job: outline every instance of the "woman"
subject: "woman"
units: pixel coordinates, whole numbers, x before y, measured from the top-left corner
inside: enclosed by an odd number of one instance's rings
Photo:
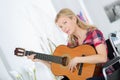
[[[75,47],[79,45],[85,44],[89,44],[94,46],[97,52],[97,55],[94,55],[82,57],[78,56],[72,59],[69,63],[69,70],[72,72],[75,67],[76,70],[76,65],[79,63],[105,63],[107,60],[107,49],[106,45],[105,40],[101,31],[94,27],[94,26],[86,24],[79,19],[71,10],[67,9],[63,9],[57,14],[56,19],[55,21],[58,26],[60,27],[62,31],[68,34],[70,38],[69,39],[68,46],[71,47]]]
[[[107,48],[104,37],[103,36],[102,32],[92,25],[89,25],[80,20],[79,17],[77,17],[70,9],[64,8],[66,9],[63,9],[58,13],[56,17],[55,22],[60,28],[63,32],[67,33],[69,37],[68,45],[66,46],[71,47],[77,47],[75,46],[86,44],[93,45],[97,52],[97,55],[92,55],[83,57],[79,56],[75,57],[72,59],[70,61],[68,65],[69,70],[70,70],[72,73],[74,69],[76,69],[77,64],[80,63],[88,63],[92,64],[95,63],[93,64],[100,63],[105,63],[107,60]],[[29,56],[27,57],[33,59],[33,56]],[[49,67],[51,66],[47,64]]]

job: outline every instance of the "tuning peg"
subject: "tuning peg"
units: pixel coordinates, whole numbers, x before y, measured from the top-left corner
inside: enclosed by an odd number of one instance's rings
[[[17,48],[14,50],[14,54],[17,56],[24,56],[25,54],[25,49],[21,48]]]

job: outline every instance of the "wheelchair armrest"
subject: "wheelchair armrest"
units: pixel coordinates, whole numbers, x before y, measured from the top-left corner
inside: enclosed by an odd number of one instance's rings
[[[108,66],[112,66],[113,65],[120,60],[120,57],[114,57],[113,59],[104,64],[102,71],[104,76],[105,80],[109,80],[107,78],[106,69],[110,67]]]
[[[120,57],[116,57],[106,63],[105,64],[103,67],[104,68],[106,68],[113,65],[120,60]]]

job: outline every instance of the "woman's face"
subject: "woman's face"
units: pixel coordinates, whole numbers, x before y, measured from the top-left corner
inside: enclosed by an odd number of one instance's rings
[[[61,28],[61,30],[69,35],[73,34],[75,31],[76,26],[77,26],[76,22],[76,18],[73,18],[71,19],[67,17],[60,17],[57,22],[56,24]]]

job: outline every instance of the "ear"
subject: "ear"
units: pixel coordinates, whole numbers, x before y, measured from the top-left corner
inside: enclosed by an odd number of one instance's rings
[[[75,16],[72,17],[73,22],[77,23],[75,22],[77,22],[77,17]]]

